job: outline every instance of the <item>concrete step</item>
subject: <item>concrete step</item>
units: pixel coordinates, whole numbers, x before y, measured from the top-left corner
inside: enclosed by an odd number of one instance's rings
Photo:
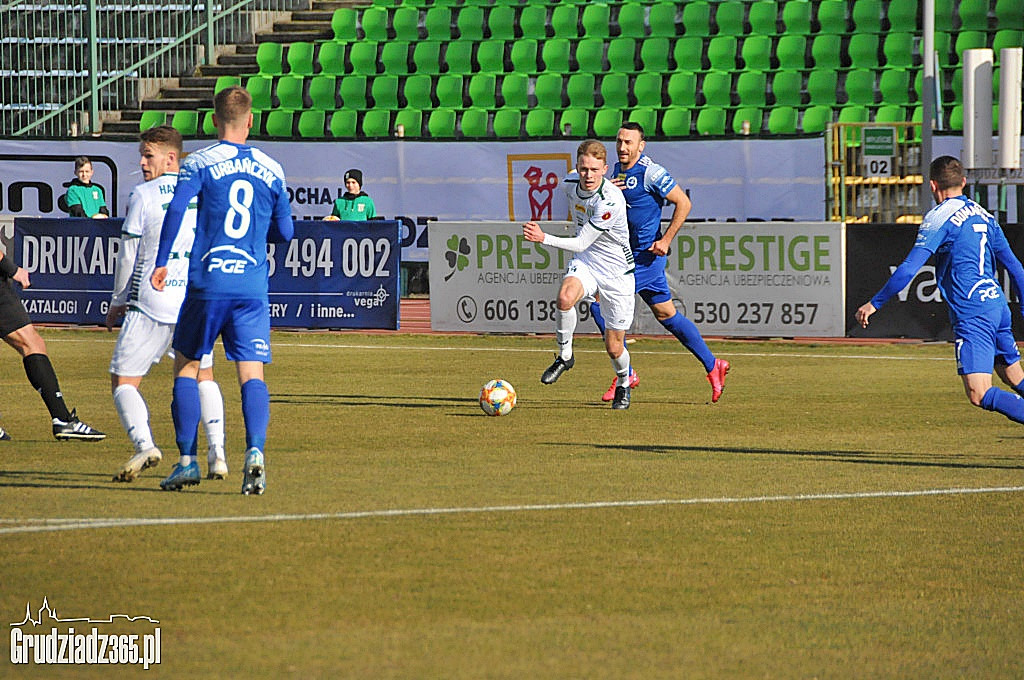
[[[247,74],[255,73],[258,70],[254,60],[251,65],[214,65],[210,66],[204,65],[199,67],[199,74],[202,76],[212,76],[214,77],[224,75],[243,76]]]
[[[147,99],[141,103],[142,109],[147,110],[163,110],[167,111],[190,110],[208,109],[212,107],[212,100],[210,95],[202,98],[192,98],[170,99],[161,98],[157,99]]]

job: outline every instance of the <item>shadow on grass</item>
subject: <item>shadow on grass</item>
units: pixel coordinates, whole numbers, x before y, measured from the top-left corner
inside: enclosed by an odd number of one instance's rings
[[[422,396],[394,396],[350,394],[274,394],[271,403],[326,406],[362,406],[385,407],[414,408],[449,408],[454,406],[463,407],[474,406],[478,403],[476,399]]]
[[[966,456],[931,454],[937,457],[941,456],[945,460],[921,460],[926,454],[897,453],[857,450],[834,451],[814,450],[786,450],[750,447],[729,447],[661,445],[595,444],[593,448],[614,451],[622,451],[637,454],[669,455],[679,453],[721,453],[747,455],[790,456],[804,457],[824,461],[872,465],[966,469],[1024,470],[1024,465],[1019,462],[1000,464],[989,462],[962,462],[949,459],[960,458],[966,460]]]
[[[45,470],[0,470],[0,488],[37,488],[90,490],[169,493],[156,486],[142,486],[151,482],[156,485],[162,477],[156,476],[137,480],[131,483],[112,482],[112,474],[100,473],[66,472]],[[216,489],[202,489],[201,485],[182,492],[197,494],[216,494],[224,492]]]

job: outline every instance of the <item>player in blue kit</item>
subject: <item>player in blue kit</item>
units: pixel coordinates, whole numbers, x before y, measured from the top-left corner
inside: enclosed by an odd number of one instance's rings
[[[999,224],[982,206],[962,194],[966,180],[961,162],[952,156],[941,156],[932,162],[929,173],[930,187],[937,205],[926,214],[919,229],[914,247],[877,294],[857,310],[855,318],[865,328],[870,317],[891,297],[906,287],[929,257],[934,254],[938,286],[947,305],[953,330],[957,370],[962,379],[967,397],[973,405],[1002,414],[1014,421],[1024,424],[1024,370],[1020,365],[1020,356],[1011,328],[1011,314],[1006,297],[996,279],[996,262],[1004,266],[1019,292],[1024,292],[1024,268],[1011,249]],[[992,383],[992,369],[1016,394],[994,387]]]
[[[636,292],[648,305],[657,320],[671,333],[702,363],[712,390],[712,403],[719,401],[730,365],[727,361],[716,358],[705,342],[695,324],[679,312],[673,303],[665,272],[667,254],[676,234],[683,224],[691,208],[690,200],[668,171],[644,154],[645,136],[641,125],[627,121],[618,132],[616,142],[618,161],[612,169],[612,182],[621,188],[627,203],[627,216],[631,246],[636,267],[635,276]],[[661,231],[662,209],[666,202],[675,206],[667,229]],[[591,304],[592,316],[603,334],[605,330],[599,302]],[[602,399],[611,400],[618,382],[614,382]],[[630,387],[638,385],[639,379],[631,367],[630,372]]]
[[[180,461],[160,486],[168,491],[199,483],[199,469],[195,459],[196,434],[200,418],[200,401],[197,380],[201,356],[212,351],[217,336],[222,338],[227,358],[236,362],[246,436],[242,494],[263,494],[266,484],[264,449],[269,418],[269,394],[264,378],[264,364],[271,362],[267,243],[288,241],[295,232],[282,167],[266,154],[246,144],[252,122],[251,97],[245,89],[235,86],[219,91],[214,100],[214,118],[220,142],[188,155],[182,164],[176,189],[165,218],[151,282],[156,290],[164,289],[169,258],[183,256],[171,250],[189,202],[198,197],[196,233],[191,252],[186,295],[171,344],[176,352],[172,410]]]

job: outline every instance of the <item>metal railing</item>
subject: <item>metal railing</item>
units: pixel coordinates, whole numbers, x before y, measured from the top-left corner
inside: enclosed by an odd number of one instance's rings
[[[103,113],[128,108],[139,108],[140,100],[155,93],[170,79],[192,74],[200,64],[212,64],[220,45],[253,42],[257,26],[265,25],[285,11],[309,5],[291,0],[226,0],[216,3],[182,0],[146,0],[139,2],[100,0],[67,0],[63,2],[17,0],[0,4],[0,136],[62,137],[96,133],[101,127]]]

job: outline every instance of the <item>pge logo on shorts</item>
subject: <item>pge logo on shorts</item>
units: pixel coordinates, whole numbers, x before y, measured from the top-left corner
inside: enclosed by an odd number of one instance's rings
[[[259,356],[269,356],[270,352],[269,344],[263,338],[255,338],[251,340],[251,345],[255,353]]]

